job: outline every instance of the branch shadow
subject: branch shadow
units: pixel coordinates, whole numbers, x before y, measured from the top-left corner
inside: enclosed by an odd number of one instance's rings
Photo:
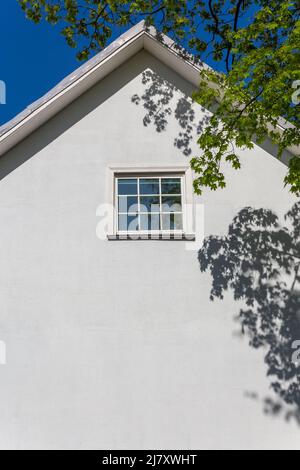
[[[185,157],[190,157],[194,151],[199,154],[200,149],[197,145],[199,137],[210,123],[211,116],[217,108],[217,102],[208,109],[206,109],[198,104],[197,105],[202,113],[201,119],[197,118],[195,110],[195,103],[192,97],[196,88],[180,77],[174,72],[158,65],[158,61],[149,55],[148,58],[148,64],[152,68],[142,71],[142,84],[144,87],[144,92],[140,94],[134,94],[131,99],[132,103],[143,106],[145,113],[143,119],[143,123],[145,127],[153,126],[158,133],[165,132],[171,123],[173,118],[179,125],[180,130],[174,140],[174,146],[180,150]],[[284,150],[280,158],[278,155],[278,146],[268,137],[262,142],[257,142],[255,135],[252,142],[286,166],[289,166],[289,161],[293,156],[289,150]],[[203,62],[192,56],[179,46],[177,51],[176,45],[172,45],[171,49],[174,49],[179,56],[184,60],[194,63],[199,67],[203,67]],[[157,36],[157,39],[164,44],[164,37]],[[200,71],[199,73],[199,84],[200,82]],[[170,47],[168,43],[164,45]]]
[[[223,299],[225,291],[232,291],[235,300],[244,300],[244,306],[239,312],[238,317],[242,334],[247,336],[251,347],[264,350],[264,359],[271,387],[279,401],[267,397],[263,400],[265,413],[275,416],[282,415],[289,420],[293,417],[300,426],[300,363],[295,360],[295,342],[300,340],[300,200],[285,214],[285,224],[281,224],[276,214],[270,210],[247,207],[241,210],[230,224],[227,235],[223,237],[207,237],[198,255],[201,272],[210,271],[212,278],[211,299]]]

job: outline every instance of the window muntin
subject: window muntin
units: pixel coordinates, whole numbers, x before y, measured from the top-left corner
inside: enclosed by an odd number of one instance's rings
[[[144,177],[116,177],[116,184],[117,225],[117,232],[183,232],[183,181],[181,176]]]

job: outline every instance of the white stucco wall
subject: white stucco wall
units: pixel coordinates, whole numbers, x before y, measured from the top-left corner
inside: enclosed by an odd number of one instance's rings
[[[244,394],[255,391],[262,399],[271,394],[262,355],[249,348],[246,340],[236,336],[237,325],[232,321],[239,308],[229,295],[224,301],[209,302],[211,277],[200,272],[196,252],[187,250],[184,242],[148,241],[101,241],[96,236],[96,208],[107,201],[107,165],[182,165],[189,161],[173,143],[179,129],[176,119],[170,117],[166,132],[157,133],[154,126],[143,126],[144,108],[131,103],[131,96],[143,93],[142,72],[148,68],[167,79],[178,88],[171,106],[185,93],[190,91],[189,85],[145,52],[141,52],[127,63],[0,159],[0,259],[0,339],[6,343],[7,365],[0,365],[0,448],[33,448],[164,449],[273,448],[299,448],[300,428],[279,418],[275,419],[264,415],[261,401],[250,399]],[[228,189],[214,193],[208,192],[197,201],[205,204],[205,234],[224,234],[237,211],[244,206],[269,207],[282,214],[290,208],[295,199],[286,189],[280,189],[287,168],[257,146],[247,157],[240,172],[228,172]]]

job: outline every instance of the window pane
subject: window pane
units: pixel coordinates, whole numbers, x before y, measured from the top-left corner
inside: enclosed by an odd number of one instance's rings
[[[146,195],[150,195],[159,194],[159,179],[140,179],[140,194]]]
[[[134,231],[138,230],[138,217],[125,214],[123,214],[118,216],[119,224],[118,228],[120,232],[121,231]]]
[[[160,210],[160,203],[159,196],[144,196],[140,197],[140,211],[143,212],[159,212]]]
[[[181,194],[181,179],[179,178],[163,178],[161,183],[162,185],[162,194]]]
[[[119,179],[118,182],[118,194],[121,195],[136,195],[138,194],[137,189],[137,179]]]
[[[119,198],[119,202],[118,211],[122,213],[134,213],[138,212],[138,200],[137,196],[120,196]]]
[[[163,196],[162,199],[162,211],[165,212],[182,212],[181,196]]]
[[[140,217],[140,230],[149,231],[153,230],[152,231],[156,230],[156,231],[160,230],[160,214],[155,214],[151,213],[153,214],[141,214]]]
[[[163,214],[162,217],[162,229],[165,230],[182,230],[183,228],[182,214]]]

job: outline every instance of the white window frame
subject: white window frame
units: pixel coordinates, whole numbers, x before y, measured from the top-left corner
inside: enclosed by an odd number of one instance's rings
[[[111,208],[112,208],[108,222],[108,239],[114,239],[118,236],[122,237],[131,236],[131,235],[136,237],[148,235],[177,236],[184,239],[187,235],[188,239],[192,239],[195,232],[194,207],[193,176],[191,168],[188,166],[162,167],[145,167],[125,166],[127,167],[121,166],[111,166],[107,168],[108,186],[108,190],[107,199]],[[117,182],[117,178],[141,178],[145,179],[158,178],[171,178],[173,177],[181,178],[181,191],[183,223],[183,230],[165,230],[155,231],[151,230],[145,231],[118,231]]]

